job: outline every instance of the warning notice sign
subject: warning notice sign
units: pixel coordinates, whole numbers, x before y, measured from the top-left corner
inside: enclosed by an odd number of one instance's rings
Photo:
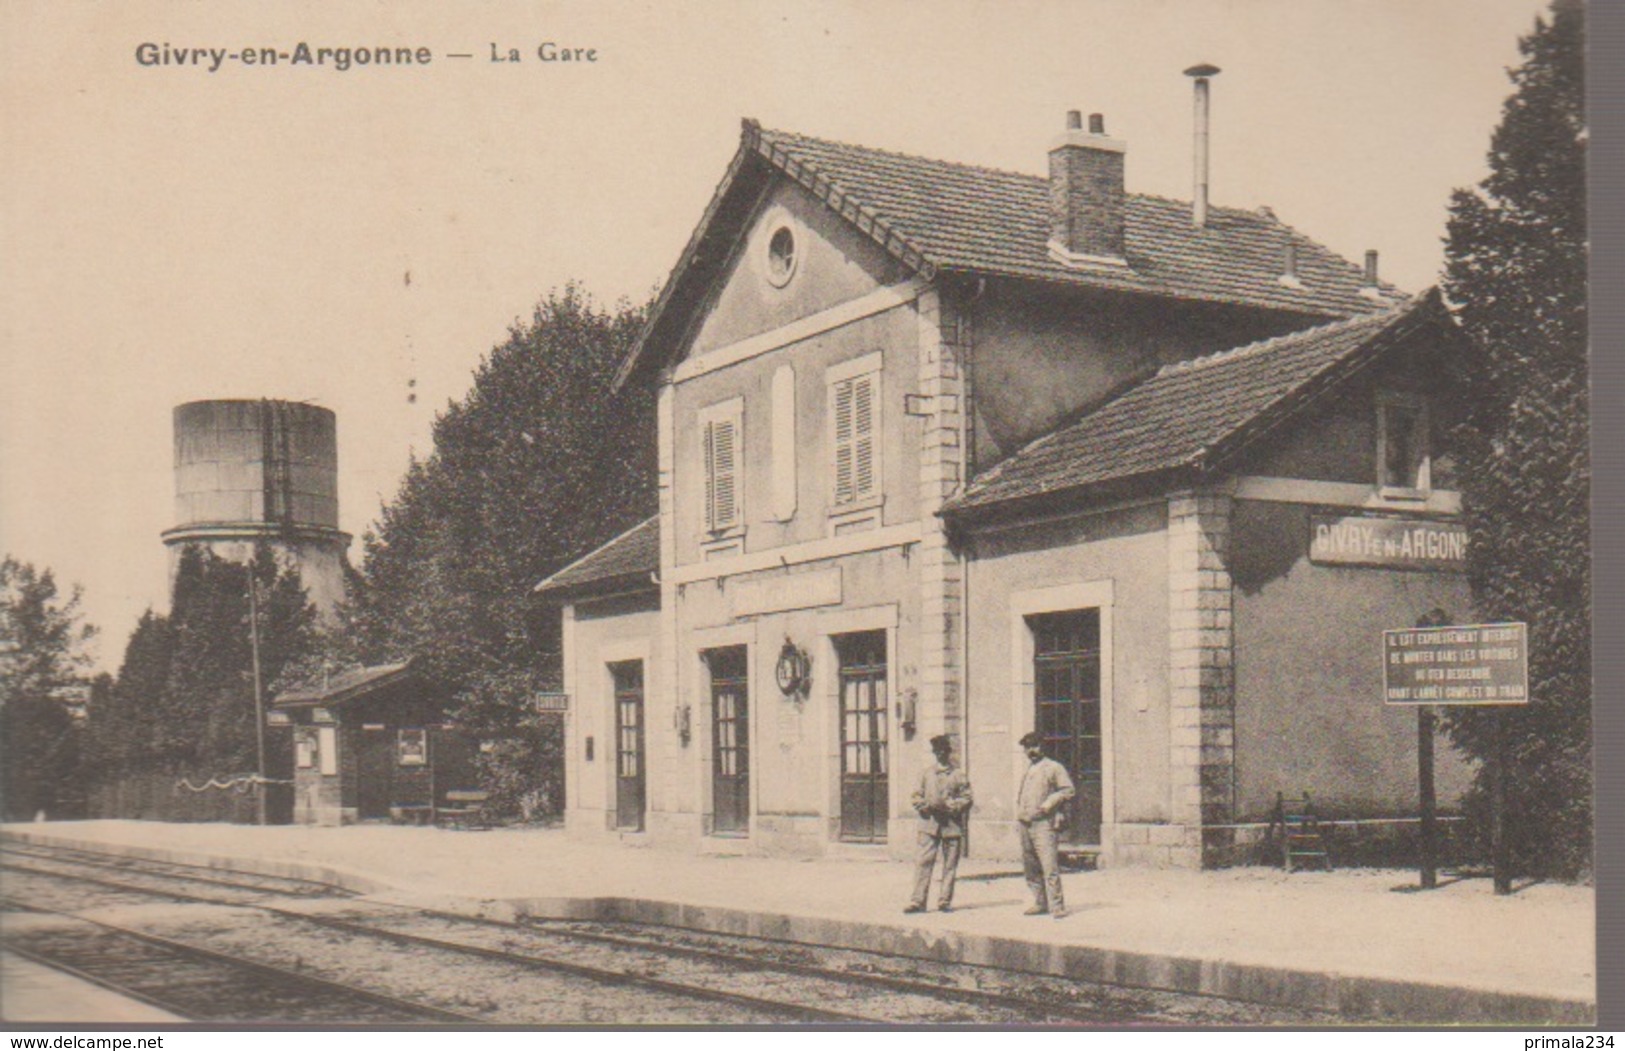
[[[1523,622],[1388,630],[1383,633],[1385,703],[1403,705],[1428,704],[1524,704],[1528,702],[1527,627]]]

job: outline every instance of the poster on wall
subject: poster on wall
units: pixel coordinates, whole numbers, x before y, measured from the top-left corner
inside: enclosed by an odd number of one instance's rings
[[[1383,633],[1384,701],[1390,705],[1476,704],[1489,705],[1528,704],[1528,626],[1522,623],[1446,626],[1390,630]]]

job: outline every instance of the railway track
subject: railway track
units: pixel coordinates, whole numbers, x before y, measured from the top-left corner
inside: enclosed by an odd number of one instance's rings
[[[248,901],[251,894],[304,898],[352,897],[351,891],[312,880],[229,871],[223,875],[220,869],[197,865],[122,857],[69,848],[41,847],[7,842],[0,846],[0,863],[20,871],[52,872],[54,866],[70,866],[64,871],[73,872],[72,866],[116,874],[120,879],[107,879],[110,886],[140,886],[144,881],[179,883],[203,890],[173,896],[195,901]],[[221,892],[217,898],[209,895],[215,890]],[[80,876],[88,882],[92,877]]]
[[[184,1018],[201,1022],[341,1024],[410,1024],[479,1023],[483,1018],[394,997],[372,990],[213,951],[105,921],[49,910],[59,922],[6,933],[5,950]],[[9,911],[18,905],[7,897],[3,902]],[[38,906],[28,906],[28,912],[43,912]]]
[[[954,964],[654,926],[576,921],[534,921],[512,924],[361,899],[306,881],[222,873],[218,870],[7,845],[4,866],[32,883],[35,900],[52,894],[39,881],[54,881],[56,894],[102,894],[109,904],[160,901],[231,907],[232,923],[217,916],[187,925],[188,944],[204,943],[223,957],[247,957],[283,970],[387,989],[390,996],[484,1022],[756,1025],[765,1024],[1059,1026],[1118,1024],[1325,1024],[1325,1015]]]
[[[227,1013],[208,1013],[123,980],[130,939],[146,940],[148,954],[157,949],[178,958],[190,952],[230,970],[234,961],[282,975],[309,974],[311,967],[363,979],[371,972],[387,980],[405,962],[412,964],[404,996],[377,994],[393,1004],[420,1003],[428,1020],[509,1021],[500,1006],[477,994],[473,1009],[446,1009],[422,1004],[426,998],[469,998],[458,990],[511,987],[515,970],[548,976],[546,999],[559,1006],[574,1003],[583,1008],[576,1017],[529,1018],[525,1021],[609,1021],[625,1018],[623,1012],[611,1017],[589,1007],[637,991],[639,1004],[627,1013],[692,1023],[753,1024],[812,1022],[852,1024],[872,1019],[825,1007],[701,986],[528,954],[502,951],[465,941],[405,936],[400,931],[372,929],[360,923],[276,907],[266,899],[274,884],[256,876],[241,884],[212,875],[205,877],[172,865],[176,872],[141,871],[129,862],[95,859],[81,852],[55,857],[51,851],[7,851],[4,864],[14,878],[24,878],[23,891],[6,899],[7,909],[68,916],[66,908],[41,903],[41,897],[63,893],[62,881],[97,892],[93,905],[115,908],[148,901],[244,906],[275,923],[275,937],[269,936],[263,923],[248,925],[241,943],[223,951],[187,941],[158,937],[104,921],[74,917],[107,932],[100,940],[88,941],[81,932],[56,927],[7,932],[7,947],[47,965],[56,966],[187,1018],[199,1020],[258,1020],[263,997],[248,997]],[[469,970],[467,960],[482,962],[489,973],[464,975],[466,981],[421,980],[428,968]],[[345,1020],[343,1009],[329,1017],[305,1008],[286,1017],[290,1021]],[[367,942],[418,950],[413,958],[367,950]],[[354,1011],[357,1022],[399,1021],[368,1007]],[[246,952],[291,959],[292,967],[248,959]],[[310,937],[308,929],[347,935],[342,943]],[[205,999],[212,1006],[233,1001],[229,988]],[[351,980],[318,978],[339,988],[360,988]],[[366,958],[366,967],[352,967],[333,957]],[[301,886],[298,898],[309,902],[317,896]],[[154,885],[165,880],[189,889]]]

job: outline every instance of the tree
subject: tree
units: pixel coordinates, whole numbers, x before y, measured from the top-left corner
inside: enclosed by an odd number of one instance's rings
[[[1466,520],[1471,533],[1469,576],[1479,614],[1489,620],[1528,622],[1531,702],[1526,708],[1496,712],[1454,709],[1445,726],[1458,747],[1483,762],[1468,808],[1482,817],[1493,763],[1495,719],[1503,719],[1509,784],[1507,826],[1512,862],[1524,873],[1573,875],[1588,868],[1591,827],[1589,441],[1583,7],[1578,2],[1559,0],[1519,44],[1525,62],[1510,74],[1516,90],[1507,101],[1489,153],[1490,175],[1476,188],[1455,191],[1451,203],[1444,291],[1478,352],[1467,377],[1471,395],[1467,418],[1457,434]]]
[[[65,602],[61,600],[53,573],[7,556],[0,563],[0,706],[20,696],[64,700],[68,692],[84,683],[82,671],[91,661],[84,648],[96,634],[95,627],[81,623],[82,589],[75,585]]]
[[[312,648],[315,617],[295,565],[280,566],[270,546],[260,543],[250,564],[235,563],[192,545],[183,551],[177,571],[169,625],[173,638],[168,671],[159,699],[156,746],[151,754],[166,772],[218,776],[238,774],[257,769],[257,733],[253,680],[250,579],[256,589],[261,681],[266,686],[278,678],[284,666]]]
[[[72,794],[71,785],[79,773],[79,732],[68,703],[81,699],[88,684],[83,673],[90,660],[84,648],[95,635],[95,628],[80,621],[81,589],[75,586],[63,601],[52,573],[8,556],[0,561],[0,732],[3,736],[3,810],[7,819],[28,818],[41,811],[52,813]]]
[[[224,559],[205,548],[190,545],[180,553],[168,617],[148,610],[131,633],[117,677],[90,708],[89,745],[102,786],[130,785],[135,799],[145,799],[140,782],[151,777],[202,779],[235,776],[257,770],[258,736],[253,690],[249,587],[251,577],[256,590],[262,681],[269,699],[272,685],[289,667],[308,661],[316,639],[316,611],[307,598],[296,565],[281,563],[270,545],[259,544],[248,565]],[[108,808],[126,807],[123,793],[111,792]]]
[[[653,513],[655,466],[654,387],[647,382],[611,395],[612,378],[642,326],[645,311],[622,304],[611,313],[574,284],[549,294],[478,366],[470,393],[436,417],[431,455],[411,464],[396,498],[382,510],[376,531],[364,537],[363,586],[349,617],[367,664],[414,656],[421,671],[457,696],[457,720],[476,734],[507,738],[508,745],[483,756],[494,795],[520,809],[523,800],[562,804],[562,741],[556,725],[525,717],[524,699],[557,682],[557,617],[539,615],[529,596],[535,582]]]
[[[143,614],[127,643],[122,661],[105,704],[92,707],[89,723],[90,735],[101,781],[110,782],[131,774],[153,772],[161,733],[165,696],[174,648],[174,634],[168,618],[149,609]]]

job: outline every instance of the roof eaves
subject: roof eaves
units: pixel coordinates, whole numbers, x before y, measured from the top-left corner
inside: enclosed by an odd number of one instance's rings
[[[656,595],[659,591],[659,584],[654,575],[643,571],[623,573],[591,580],[561,584],[542,594],[539,600],[542,604],[550,606],[564,606],[584,600],[606,599],[632,595]]]
[[[1030,519],[1039,519],[1052,514],[1087,510],[1089,504],[1115,500],[1157,488],[1166,489],[1187,483],[1201,465],[1186,462],[1156,466],[1122,475],[1063,486],[1010,498],[979,501],[973,496],[948,502],[937,514],[965,528],[974,529],[997,522],[1015,524]]]
[[[610,548],[622,542],[640,530],[658,522],[658,514],[641,521],[614,537],[565,565],[532,587],[532,593],[541,593],[556,588],[561,589],[576,586],[577,582],[569,582],[562,584],[555,584],[558,578]]]
[[[1392,302],[1382,303],[1370,301],[1370,310],[1351,314],[1347,309],[1320,304],[1285,303],[1273,298],[1212,291],[1193,291],[1163,284],[1151,288],[1102,282],[1097,275],[1064,276],[1051,272],[1022,272],[994,267],[945,263],[935,268],[935,274],[992,277],[1070,289],[1085,288],[1109,294],[1256,309],[1266,309],[1308,318],[1329,320],[1367,318],[1384,310],[1399,308],[1407,301],[1407,294],[1399,290],[1384,290]]]
[[[762,135],[760,125],[754,125],[756,151],[774,167],[805,188],[818,199],[893,256],[928,280],[934,278],[938,266],[926,253],[869,206],[862,203],[812,163],[795,155],[792,149],[779,142],[771,142]]]
[[[358,680],[335,689],[328,688],[320,689],[308,688],[290,691],[272,700],[272,707],[293,707],[305,705],[330,706],[343,703],[357,696],[369,693],[400,681],[411,673],[413,661],[409,658],[403,661],[360,669]]]

